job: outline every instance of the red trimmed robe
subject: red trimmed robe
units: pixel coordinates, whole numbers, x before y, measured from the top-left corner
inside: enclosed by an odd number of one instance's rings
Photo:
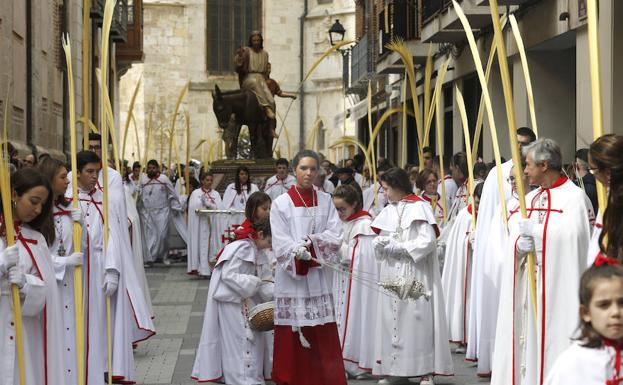
[[[273,200],[270,216],[272,232],[272,245],[277,261],[277,267],[275,275],[275,328],[273,366],[273,381],[278,385],[346,385],[345,373],[335,319],[333,299],[325,275],[326,268],[314,261],[302,261],[295,258],[295,252],[306,240],[311,241],[309,252],[320,261],[338,262],[342,235],[342,226],[330,196],[322,192],[293,187],[286,193]]]
[[[536,307],[536,320],[533,314],[533,305],[530,298],[525,257],[515,251],[519,233],[519,212],[515,210],[508,223],[510,233],[506,257],[508,262],[503,268],[499,310],[493,359],[492,385],[542,384],[559,355],[570,346],[578,325],[579,300],[577,294],[580,277],[587,265],[587,250],[594,220],[592,204],[582,189],[563,176],[554,183],[551,188],[539,188],[526,195],[526,204],[530,219],[535,222],[532,234],[535,243]]]

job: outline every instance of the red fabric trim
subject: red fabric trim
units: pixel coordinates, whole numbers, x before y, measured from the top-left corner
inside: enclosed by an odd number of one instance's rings
[[[468,213],[471,214],[472,214],[473,207],[472,204],[469,204],[467,208]]]
[[[298,333],[292,331],[292,326],[279,325],[275,326],[273,365],[272,378],[277,385],[347,385],[336,324],[333,322],[311,327],[301,327],[301,331],[310,344],[310,348],[305,348],[301,345]]]
[[[342,344],[341,349],[343,353],[344,346],[346,342],[346,337],[348,326],[349,315],[351,298],[352,280],[352,274],[353,268],[355,261],[355,255],[356,249],[358,245],[359,240],[359,236],[357,234],[356,238],[356,242],[353,248],[353,251],[351,255],[351,263],[349,267],[349,273],[348,296],[346,313],[345,324],[342,339]]]
[[[562,175],[560,178],[555,181],[549,189],[555,188],[560,186],[564,184],[568,179],[566,176]]]
[[[33,264],[40,278],[43,280],[44,278],[42,275],[39,267],[33,253],[28,244],[29,243],[37,245],[37,241],[29,239],[24,238],[18,225],[16,225],[18,233],[17,237],[21,242],[24,248],[30,257]],[[47,303],[43,309],[43,332],[44,340],[43,338],[44,348],[44,372],[45,384],[48,385],[48,360],[47,337]]]
[[[297,188],[296,186],[292,186],[287,193],[290,197],[295,207],[312,207],[316,205],[318,200],[316,191],[312,188],[308,189]],[[303,198],[303,200],[300,199]]]
[[[125,380],[123,379],[126,377],[122,376],[117,376],[113,375],[112,378],[113,383],[124,384],[131,385],[136,383],[135,381]]]
[[[191,379],[196,381],[200,383],[208,383],[221,382],[221,381],[223,378],[223,376],[217,377],[219,378],[204,380],[200,380],[199,378],[192,376],[191,375]]]
[[[551,196],[550,189],[546,189],[547,196],[548,210],[546,216],[543,233],[542,248],[542,261],[541,265],[542,283],[542,302],[541,307],[542,311],[541,320],[541,343],[540,350],[541,354],[540,373],[540,378],[539,383],[542,385],[544,382],[544,368],[545,358],[544,354],[546,329],[545,327],[546,319],[546,256],[547,232],[550,215],[551,203]],[[563,176],[551,187],[557,187],[556,184],[560,185],[566,182],[567,178]]]
[[[366,216],[371,217],[371,216],[368,212],[364,210],[360,210],[347,218],[347,221],[351,221]]]
[[[236,241],[237,240],[249,238],[254,239],[256,238],[256,233],[255,229],[252,228],[252,222],[247,218],[245,218],[244,222],[238,227],[233,231],[235,236]]]
[[[418,196],[414,194],[410,194],[401,199],[403,201],[407,201],[411,202],[418,201],[423,201],[423,199]]]
[[[146,340],[150,338],[157,333],[154,330],[142,328],[139,323],[136,314],[131,298],[127,289],[126,288],[126,293],[131,306],[134,319],[138,329],[149,333],[149,335],[141,339],[140,339],[133,341],[133,344],[137,344]]]
[[[380,234],[381,231],[382,230],[376,227],[371,227],[372,231],[376,233],[377,235]]]

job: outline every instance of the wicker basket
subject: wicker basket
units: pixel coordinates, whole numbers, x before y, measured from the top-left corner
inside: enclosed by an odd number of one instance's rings
[[[269,331],[274,329],[274,314],[275,302],[271,301],[265,303],[259,304],[250,309],[248,316],[248,320],[250,328],[255,331],[262,332]]]

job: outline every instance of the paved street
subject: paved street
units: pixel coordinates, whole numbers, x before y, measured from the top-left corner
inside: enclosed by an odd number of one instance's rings
[[[160,384],[184,385],[197,384],[190,377],[195,355],[195,350],[199,341],[209,281],[187,276],[185,272],[185,264],[179,264],[168,267],[158,264],[147,270],[147,274],[156,318],[155,323],[157,334],[146,342],[140,344],[135,352],[137,383],[153,385]],[[486,384],[489,382],[476,377],[474,368],[463,360],[463,356],[455,356],[455,377],[446,378],[440,377],[436,378],[435,384]],[[349,384],[375,384],[377,381],[349,381]]]

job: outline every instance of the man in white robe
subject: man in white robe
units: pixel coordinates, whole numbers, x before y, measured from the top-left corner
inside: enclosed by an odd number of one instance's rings
[[[271,198],[271,200],[274,200],[280,195],[287,192],[296,182],[294,176],[288,174],[289,162],[284,158],[279,158],[276,162],[276,174],[267,179],[264,188],[264,192],[268,194]]]
[[[576,293],[581,274],[586,267],[586,253],[594,219],[592,204],[583,191],[562,174],[562,157],[559,146],[551,139],[541,139],[523,149],[526,160],[525,172],[531,185],[541,186],[526,196],[526,202],[529,218],[523,220],[516,210],[509,220],[509,246],[506,257],[516,262],[503,272],[493,363],[492,384],[542,384],[557,357],[570,345],[578,324],[578,297],[569,293]],[[533,253],[536,282],[536,302],[533,302],[528,275],[527,253]]]
[[[146,176],[142,176],[137,208],[141,217],[141,225],[146,247],[144,254],[146,264],[151,265],[158,260],[162,260],[165,264],[169,264],[167,257],[168,253],[167,237],[169,233],[169,218],[171,213],[171,209],[180,208],[179,198],[175,191],[171,182],[167,177],[159,173],[159,167],[157,161],[152,159],[148,163]]]
[[[221,247],[220,237],[222,232],[220,221],[216,215],[206,214],[200,214],[195,211],[199,209],[221,209],[222,204],[220,194],[216,191],[212,189],[213,177],[212,173],[205,173],[202,177],[202,186],[191,194],[188,206],[188,220],[189,238],[188,247],[187,274],[197,274],[201,276],[209,277],[212,273],[212,268],[209,262],[214,262]]]
[[[512,198],[510,178],[513,161],[509,160],[501,165],[502,181],[502,190],[498,184],[497,166],[490,171],[484,182],[482,195],[479,207],[479,219],[477,223],[476,234],[486,234],[476,238],[473,255],[471,297],[469,316],[468,342],[466,360],[478,362],[477,372],[479,376],[490,376],[497,318],[500,284],[500,268],[504,259],[504,254],[500,252],[500,240],[508,238],[507,229],[502,217],[508,214],[501,211],[502,195],[505,202]],[[517,140],[520,147],[527,145],[536,140],[536,136],[530,128],[522,127],[517,130]]]

